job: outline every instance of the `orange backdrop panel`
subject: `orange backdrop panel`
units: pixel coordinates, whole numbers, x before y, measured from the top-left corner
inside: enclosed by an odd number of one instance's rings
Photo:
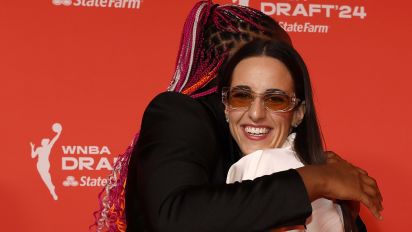
[[[138,0],[130,6],[120,0],[71,0],[15,1],[2,1],[0,9],[0,57],[1,155],[2,165],[0,178],[2,206],[0,214],[3,224],[2,231],[86,231],[93,222],[92,212],[97,209],[97,195],[101,188],[102,179],[108,175],[112,160],[126,148],[139,128],[142,114],[149,101],[158,93],[166,89],[172,76],[184,19],[196,0],[182,1]],[[218,0],[221,4],[230,3],[245,4],[261,10],[277,19],[290,33],[295,45],[307,62],[313,82],[318,112],[327,147],[367,170],[378,182],[384,197],[384,221],[376,221],[364,207],[360,213],[370,231],[405,231],[412,227],[409,217],[412,207],[412,195],[410,163],[412,138],[410,134],[412,113],[410,99],[412,47],[411,19],[407,16],[412,5],[409,1],[326,1]],[[49,153],[50,170],[51,182],[59,199],[55,201],[37,169],[38,158],[31,158],[31,141],[36,149],[44,138],[52,139],[56,134],[52,129],[54,122],[62,125],[61,135]]]

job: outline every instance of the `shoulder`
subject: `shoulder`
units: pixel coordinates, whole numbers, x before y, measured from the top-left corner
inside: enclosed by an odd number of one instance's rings
[[[157,95],[149,104],[146,110],[150,110],[153,108],[164,108],[170,111],[180,112],[185,114],[190,113],[194,113],[192,114],[204,116],[204,111],[206,110],[203,105],[199,103],[199,101],[188,96],[187,95],[175,92],[164,92]]]
[[[154,97],[153,99],[149,105],[150,107],[150,104],[161,103],[172,102],[189,102],[194,103],[195,101],[195,100],[188,96],[181,93],[175,92],[174,92],[167,91],[163,92]]]
[[[143,127],[144,125],[144,121],[151,120],[157,120],[156,124],[157,123],[164,123],[168,122],[177,121],[184,123],[182,124],[193,122],[191,121],[202,122],[199,126],[213,122],[215,119],[208,109],[205,105],[200,103],[199,101],[188,96],[180,93],[174,92],[163,92],[156,96],[149,104],[145,111],[143,118]]]
[[[174,92],[163,92],[155,97],[149,104],[144,113],[141,128],[140,136],[150,140],[154,139],[158,140],[164,140],[187,143],[197,145],[204,143],[205,140],[210,143],[216,141],[216,119],[204,105],[195,99],[183,94]]]

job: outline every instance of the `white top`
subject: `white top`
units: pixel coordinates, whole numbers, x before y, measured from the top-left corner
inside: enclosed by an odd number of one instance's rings
[[[293,149],[293,144],[295,136],[295,133],[291,133],[281,148],[275,148],[262,150],[258,150],[241,158],[241,159],[230,167],[227,178],[227,183],[241,182],[243,180],[252,180],[258,177],[286,170],[299,168],[304,166],[297,156]],[[312,232],[344,232],[342,214],[339,206],[332,201],[324,198],[320,198],[312,202],[312,215],[307,219],[306,223],[307,231]],[[295,232],[306,231],[301,226],[294,229],[285,230],[279,229],[279,231],[291,231]]]

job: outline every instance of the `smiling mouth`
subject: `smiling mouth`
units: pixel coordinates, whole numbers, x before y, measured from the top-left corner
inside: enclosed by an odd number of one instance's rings
[[[248,134],[252,136],[264,136],[268,134],[270,130],[269,128],[265,127],[258,127],[246,126],[245,128],[244,126],[244,131]]]

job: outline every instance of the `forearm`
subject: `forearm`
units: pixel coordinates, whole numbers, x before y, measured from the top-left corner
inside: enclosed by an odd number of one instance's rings
[[[57,133],[53,138],[50,143],[51,145],[52,146],[53,146],[55,142],[56,142],[59,137],[61,133],[62,132],[57,132]]]
[[[378,219],[382,219],[380,212],[383,209],[382,204],[382,197],[376,182],[373,178],[369,177],[365,171],[349,163],[332,153],[328,153],[328,160],[326,164],[316,165],[310,165],[297,169],[298,172],[302,178],[310,200],[312,201],[318,198],[323,197],[331,199],[355,201],[363,203]]]
[[[33,147],[31,153],[31,158],[35,158],[37,155],[38,154],[34,151]]]
[[[147,219],[155,231],[200,231],[260,231],[271,228],[278,227],[285,225],[295,225],[304,224],[305,220],[311,213],[311,206],[302,182],[298,174],[293,169],[285,172],[259,178],[253,181],[246,181],[239,183],[215,186],[205,184],[196,186],[190,186],[184,187],[170,194],[162,201],[152,196],[156,196],[155,189],[147,189],[141,201],[145,204],[144,208],[148,210],[147,215],[150,215]]]
[[[321,171],[319,166],[313,165],[308,165],[301,168],[296,169],[299,174],[301,177],[305,186],[306,192],[307,190],[308,197],[311,202],[319,198],[323,197],[323,195],[321,191],[325,188],[325,183],[324,176],[322,176]]]

